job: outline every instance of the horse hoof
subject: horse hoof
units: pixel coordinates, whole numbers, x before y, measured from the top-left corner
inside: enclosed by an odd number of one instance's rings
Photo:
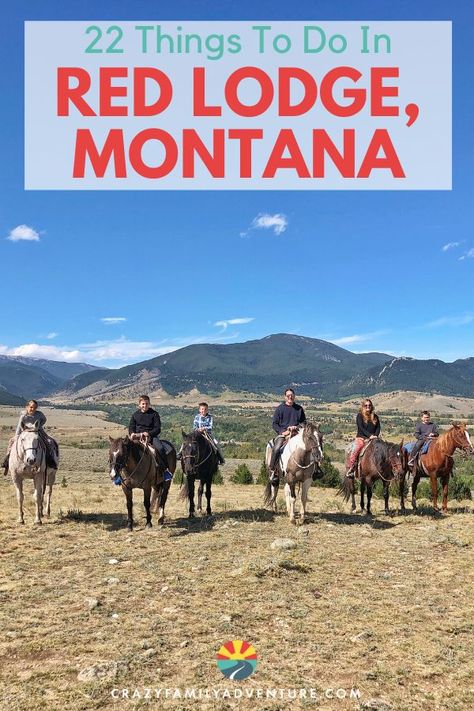
[[[23,525],[25,524],[25,521],[21,519],[19,519],[18,518],[17,523]]]
[[[188,519],[189,517],[189,519],[193,519],[195,518],[195,514],[193,513],[189,513]]]
[[[160,516],[162,517],[158,518],[158,525],[163,525],[164,523],[164,516]]]
[[[296,521],[293,517],[292,520],[290,517],[290,522],[292,525],[296,525]]]
[[[146,523],[146,527],[147,529],[151,529],[152,528],[152,524],[153,523],[150,522]]]
[[[130,532],[134,531],[133,530],[133,526],[129,525],[128,524],[127,529]]]

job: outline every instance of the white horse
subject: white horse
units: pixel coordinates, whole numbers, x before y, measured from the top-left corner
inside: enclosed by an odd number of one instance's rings
[[[9,468],[16,491],[19,509],[18,523],[24,524],[23,500],[24,502],[23,485],[23,479],[34,479],[34,495],[36,506],[35,524],[41,524],[43,515],[50,517],[52,489],[55,479],[57,469],[47,465],[46,458],[46,444],[39,432],[38,422],[33,426],[23,425],[22,430],[15,438],[10,454]],[[43,500],[46,489],[46,512],[43,514]]]
[[[296,486],[298,483],[301,496],[301,503],[300,524],[304,523],[308,493],[313,478],[313,474],[323,458],[323,438],[318,426],[312,423],[308,422],[299,427],[297,434],[291,438],[285,447],[277,465],[280,475],[284,477],[285,483],[284,490],[288,514],[291,523],[295,523]],[[280,483],[271,484],[269,480],[265,488],[264,503],[272,507],[275,512],[277,509],[276,500]],[[267,469],[269,469],[272,447],[269,442],[266,449],[266,458]]]

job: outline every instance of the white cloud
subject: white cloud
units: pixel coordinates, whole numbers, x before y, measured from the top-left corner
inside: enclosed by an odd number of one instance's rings
[[[335,339],[331,338],[329,339],[333,344],[341,346],[368,341],[381,336],[389,333],[389,330],[381,330],[377,331],[363,334],[356,334]]]
[[[58,335],[58,333],[56,332],[49,332],[46,336],[47,339],[51,340],[57,337]]]
[[[237,325],[246,324],[251,322],[256,319],[253,317],[245,317],[241,318],[234,318],[225,320],[221,320],[214,323],[214,326],[221,328],[225,330],[230,325]]]
[[[279,235],[283,233],[288,226],[288,219],[283,213],[277,213],[272,215],[265,213],[259,213],[253,220],[251,226],[245,231],[239,233],[240,237],[244,238],[249,236],[249,234],[252,230],[261,229],[271,229],[275,235]]]
[[[104,317],[100,319],[104,324],[109,325],[114,325],[128,321],[127,320],[127,318],[123,317]]]
[[[253,220],[251,228],[254,229],[273,229],[275,235],[280,235],[285,231],[288,225],[287,217],[283,214],[279,213],[272,215],[261,213]]]
[[[442,317],[426,324],[426,327],[430,328],[434,328],[446,326],[461,326],[469,324],[474,321],[474,313],[467,313],[462,315],[447,317]]]
[[[38,242],[40,239],[39,233],[32,228],[24,224],[20,225],[11,230],[7,238],[8,240],[13,242],[22,241],[33,241]]]
[[[442,251],[444,252],[457,247],[464,243],[462,242],[461,242],[455,241],[457,242],[450,242],[444,245],[443,244]]]
[[[50,360],[56,360],[70,362],[78,362],[84,359],[78,349],[36,344],[25,344],[15,347],[8,347],[0,345],[0,355],[19,356],[37,358],[42,358]]]

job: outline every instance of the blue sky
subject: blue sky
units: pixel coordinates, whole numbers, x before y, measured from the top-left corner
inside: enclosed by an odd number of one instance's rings
[[[194,342],[232,342],[258,338],[281,331],[327,339],[355,351],[376,350],[400,355],[451,360],[474,355],[474,311],[472,283],[474,260],[472,158],[473,154],[472,27],[474,12],[471,3],[426,1],[389,3],[374,2],[179,2],[61,2],[17,1],[4,13],[2,29],[2,115],[0,181],[0,255],[3,304],[0,316],[0,353],[21,354],[115,366],[142,360]],[[27,19],[150,19],[453,20],[453,190],[448,192],[188,192],[28,192],[23,189],[23,21]]]

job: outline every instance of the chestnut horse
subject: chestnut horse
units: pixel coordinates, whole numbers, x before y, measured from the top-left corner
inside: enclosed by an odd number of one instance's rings
[[[442,499],[442,512],[447,513],[448,488],[450,476],[454,462],[452,455],[457,448],[468,454],[472,454],[474,450],[465,423],[452,423],[452,428],[440,434],[430,446],[427,453],[418,456],[417,460],[411,469],[413,475],[412,492],[412,501],[413,511],[417,510],[416,492],[420,477],[429,477],[432,491],[433,508],[438,512],[438,477],[441,481],[443,490]],[[405,474],[400,482],[400,509],[405,512],[404,497]]]
[[[371,503],[373,484],[379,479],[383,481],[383,493],[385,506],[384,511],[386,515],[390,514],[389,505],[389,484],[395,478],[404,478],[407,466],[408,455],[403,446],[403,440],[399,445],[376,438],[372,440],[368,445],[361,459],[359,459],[358,469],[360,477],[360,492],[361,496],[360,503],[361,512],[365,511],[364,495],[367,488],[367,515],[371,515]],[[343,495],[345,501],[352,500],[352,512],[356,511],[354,478],[345,476],[338,493]]]

